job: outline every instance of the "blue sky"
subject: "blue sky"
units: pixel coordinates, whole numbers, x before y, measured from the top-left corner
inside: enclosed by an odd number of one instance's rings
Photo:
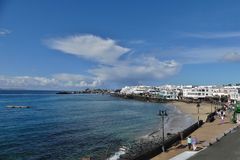
[[[126,0],[117,1],[109,0],[96,1],[90,0],[38,0],[0,0],[0,88],[52,89],[78,89],[90,87],[116,88],[128,85],[136,85],[143,84],[150,85],[173,84],[219,84],[238,83],[240,79],[238,72],[240,68],[240,18],[240,1],[215,0],[210,1],[174,0],[169,1],[157,0],[134,0],[130,1]]]

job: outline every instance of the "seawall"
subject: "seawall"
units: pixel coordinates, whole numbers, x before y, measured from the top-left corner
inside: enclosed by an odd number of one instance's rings
[[[144,142],[138,145],[136,145],[131,148],[128,149],[125,154],[120,156],[120,160],[144,160],[152,158],[162,152],[162,139],[160,138],[152,138],[154,139],[147,141],[149,142]],[[172,135],[165,140],[164,145],[165,149],[167,149],[171,147],[173,145],[177,143],[181,140],[185,138],[201,126],[202,126],[203,122],[204,121],[200,120],[199,123],[196,123],[187,128],[182,131]]]
[[[136,100],[149,102],[160,103],[166,103],[172,101],[170,100],[164,99],[156,97],[147,96],[143,95],[135,95],[137,94],[126,95],[114,93],[115,94],[110,94],[113,96],[122,98],[127,99],[132,99]]]

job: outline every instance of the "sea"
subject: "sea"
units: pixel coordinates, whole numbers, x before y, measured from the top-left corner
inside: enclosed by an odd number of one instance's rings
[[[114,97],[109,95],[89,94],[60,95],[53,91],[6,90],[0,90],[0,160],[78,160],[84,157],[92,157],[97,160],[109,159],[112,160],[118,159],[119,155],[119,147],[129,145],[133,142],[156,131],[160,131],[162,125],[161,118],[158,114],[159,110],[167,110],[168,115],[164,121],[166,133],[169,132],[173,133],[182,130],[195,122],[190,116],[180,112],[177,108],[170,104],[154,103],[123,99],[118,97]],[[11,105],[31,106],[31,108],[7,108]]]

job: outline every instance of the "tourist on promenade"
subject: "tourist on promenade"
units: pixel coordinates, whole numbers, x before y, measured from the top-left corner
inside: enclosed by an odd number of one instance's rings
[[[224,122],[225,113],[222,109],[221,114],[221,124],[225,123]]]
[[[219,108],[217,111],[217,114],[220,119],[221,117],[221,112]]]
[[[194,136],[191,140],[192,144],[192,147],[194,151],[195,151],[197,147],[196,146],[197,142],[197,138],[195,137]]]
[[[192,147],[192,140],[190,135],[188,138],[187,136],[187,140],[188,148],[190,151]]]

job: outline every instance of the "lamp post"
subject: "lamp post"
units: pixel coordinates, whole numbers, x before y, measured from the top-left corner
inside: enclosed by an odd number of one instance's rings
[[[199,114],[200,102],[198,102],[196,108],[197,106],[198,112],[198,127],[199,125]]]
[[[219,104],[221,110],[221,97],[219,97]]]
[[[218,108],[217,107],[217,103],[218,102],[214,101],[214,107],[216,112]]]
[[[164,143],[164,117],[168,116],[166,110],[159,110],[159,114],[157,115],[161,116],[162,120],[162,151],[165,152]]]
[[[212,101],[211,103],[211,114],[212,112]]]

